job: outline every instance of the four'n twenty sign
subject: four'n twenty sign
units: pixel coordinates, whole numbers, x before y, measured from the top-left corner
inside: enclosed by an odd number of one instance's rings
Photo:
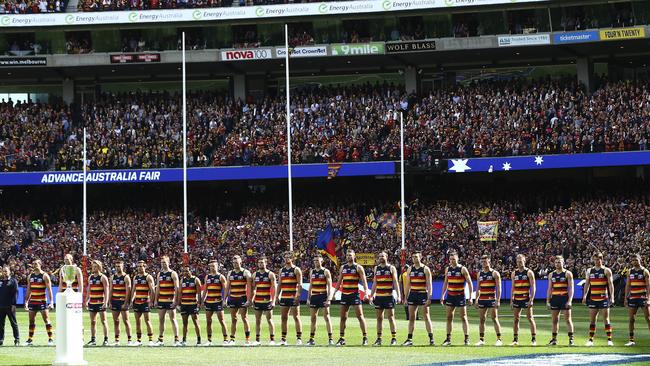
[[[436,45],[435,41],[424,41],[410,41],[402,42],[386,43],[385,47],[386,53],[402,53],[413,52],[432,51],[436,49]]]

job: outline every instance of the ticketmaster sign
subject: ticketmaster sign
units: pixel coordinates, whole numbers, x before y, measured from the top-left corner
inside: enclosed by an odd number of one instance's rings
[[[366,0],[364,1],[352,1],[290,4],[258,6],[188,9],[129,11],[117,11],[90,13],[79,12],[75,13],[17,14],[0,15],[0,28],[17,27],[68,26],[82,26],[108,24],[156,23],[177,22],[216,21],[247,19],[349,14],[377,13],[393,11],[409,11],[421,9],[426,9],[496,5],[508,5],[514,3],[524,3],[543,2],[549,0]]]
[[[331,50],[332,56],[342,56],[365,55],[376,55],[385,53],[385,44],[382,42],[374,42],[370,43],[342,44],[331,44]]]

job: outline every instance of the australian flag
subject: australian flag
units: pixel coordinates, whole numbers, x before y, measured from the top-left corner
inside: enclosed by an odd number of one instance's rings
[[[336,246],[334,240],[334,231],[331,224],[328,224],[325,230],[319,231],[317,235],[316,244],[315,242],[316,247],[320,253],[325,255],[331,259],[338,266],[338,262],[336,254]]]

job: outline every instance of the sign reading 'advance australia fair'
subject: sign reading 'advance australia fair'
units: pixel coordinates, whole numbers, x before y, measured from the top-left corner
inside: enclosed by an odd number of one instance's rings
[[[408,41],[402,42],[386,43],[385,47],[386,53],[390,54],[394,53],[423,52],[424,51],[432,51],[436,49],[436,45],[435,41],[427,41],[423,40],[421,41]]]

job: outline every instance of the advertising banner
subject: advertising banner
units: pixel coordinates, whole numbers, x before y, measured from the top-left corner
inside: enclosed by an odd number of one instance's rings
[[[229,50],[220,52],[222,62],[223,61],[229,61],[252,60],[256,60],[269,59],[273,58],[273,48],[257,48],[255,49],[249,49]]]
[[[313,57],[318,57],[327,56],[327,46],[323,45],[324,46],[306,46],[296,47],[292,49],[290,47],[290,58]],[[286,57],[285,47],[275,47],[275,58],[282,58]]]
[[[340,44],[332,44],[331,47],[332,56],[343,56],[366,55],[377,55],[385,53],[385,44],[382,42],[373,42],[371,43]]]
[[[550,34],[530,34],[526,35],[520,35],[498,36],[498,47],[524,46],[541,45],[546,45],[550,44]]]
[[[573,32],[553,34],[553,44],[560,44],[579,43],[599,41],[600,40],[599,31],[582,31],[580,32]]]
[[[396,53],[419,52],[428,51],[432,51],[436,49],[436,45],[435,41],[420,40],[420,41],[393,42],[385,43],[385,49],[387,54]]]
[[[646,36],[644,27],[632,27],[630,28],[620,28],[614,29],[600,30],[600,39],[604,41],[644,38]]]

